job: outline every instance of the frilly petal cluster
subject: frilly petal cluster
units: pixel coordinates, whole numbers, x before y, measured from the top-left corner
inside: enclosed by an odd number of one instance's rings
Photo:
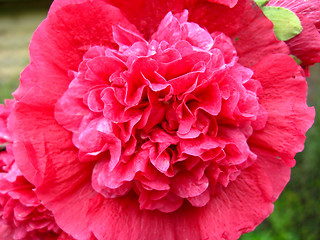
[[[35,32],[30,45],[31,62],[21,75],[21,84],[14,94],[16,101],[9,124],[14,140],[13,148],[17,165],[27,180],[35,186],[35,192],[45,207],[51,210],[59,227],[76,239],[169,239],[238,239],[241,234],[252,230],[272,212],[273,204],[288,181],[295,154],[303,149],[305,133],[313,122],[314,110],[306,105],[307,86],[303,69],[290,57],[288,45],[275,39],[272,24],[251,0],[226,1],[218,0],[166,1],[154,0],[150,1],[56,0],[51,7],[47,18]]]
[[[148,42],[135,33],[118,26],[113,27],[114,40],[119,46],[119,50],[96,46],[89,49],[85,54],[77,72],[73,73],[74,77],[67,90],[56,105],[55,116],[59,124],[73,133],[73,143],[79,150],[79,161],[95,161],[92,177],[92,187],[106,198],[113,198],[123,196],[133,189],[139,197],[140,209],[157,210],[171,212],[178,209],[186,198],[195,207],[205,206],[215,192],[215,184],[221,184],[227,188],[229,181],[236,179],[240,171],[256,159],[256,155],[251,152],[246,142],[254,129],[262,129],[265,125],[267,112],[258,103],[257,94],[261,87],[258,81],[251,78],[253,72],[237,63],[236,52],[230,39],[222,33],[216,32],[211,35],[197,24],[187,22],[189,12],[185,11],[177,16],[168,13],[160,23],[158,29]]]
[[[27,181],[18,168],[15,162],[12,149],[12,137],[10,132],[7,127],[7,120],[15,101],[11,101],[6,101],[6,105],[0,105],[0,142],[1,146],[0,159],[0,222],[1,226],[0,231],[0,239],[6,240],[10,239],[15,240],[22,240],[29,239],[38,240],[73,239],[64,234],[56,224],[52,213],[41,204],[34,191],[34,187],[31,183]]]

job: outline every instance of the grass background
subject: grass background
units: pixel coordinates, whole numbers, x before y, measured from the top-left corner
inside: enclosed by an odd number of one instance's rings
[[[242,236],[241,240],[320,240],[320,132],[320,115],[318,114],[314,125],[307,134],[307,138],[305,150],[296,156],[297,162],[296,166],[292,171],[292,176],[291,180],[275,205],[275,209],[271,216],[260,225],[255,231]],[[0,102],[3,103],[4,98],[11,98],[11,94],[18,86],[20,73],[29,61],[28,50],[28,46],[33,32],[41,21],[45,18],[47,10],[50,4],[50,0],[35,1],[29,0],[0,0]],[[309,105],[314,106],[320,113],[320,67],[316,66],[311,68],[311,78],[308,79],[309,85]]]

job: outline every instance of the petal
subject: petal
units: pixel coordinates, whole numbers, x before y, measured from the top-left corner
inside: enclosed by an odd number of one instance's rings
[[[109,188],[115,189],[121,186],[124,182],[128,182],[132,181],[136,173],[140,171],[144,172],[148,163],[149,158],[148,157],[148,151],[144,150],[139,152],[136,156],[127,163],[120,162],[116,167],[113,167],[111,162],[105,160],[101,160],[97,163],[96,163],[92,174],[93,174],[92,178],[97,182],[93,185],[100,186],[104,185]]]
[[[70,133],[65,130],[54,120],[52,111],[45,109],[35,109],[23,103],[19,102],[15,107],[10,119],[9,124],[10,127],[14,126],[14,137],[15,141],[14,146],[14,151],[17,165],[29,182],[33,183],[36,187],[44,183],[43,182],[44,178],[57,178],[56,172],[62,172],[62,176],[59,176],[58,182],[73,182],[73,176],[77,179],[85,178],[89,171],[91,164],[80,164],[73,169],[74,162],[78,162],[78,150],[74,147]],[[89,168],[77,177],[73,175],[76,170],[82,169],[86,167]],[[70,183],[69,187],[60,190],[62,194],[74,187]]]
[[[198,207],[202,207],[206,205],[210,200],[210,191],[208,187],[206,191],[205,191],[201,194],[197,196],[193,197],[186,198],[188,199],[188,201],[193,205],[191,206]]]
[[[106,0],[108,3],[113,5],[121,10],[129,21],[134,24],[137,28],[143,35],[147,41],[155,31],[156,32],[158,26],[160,22],[166,14],[170,11],[175,12],[182,12],[186,8],[186,4],[187,0],[151,0],[153,1],[143,0],[130,1],[124,0]]]
[[[46,203],[46,199],[53,199],[57,196],[63,197],[78,188],[78,184],[85,184],[85,182],[90,182],[92,167],[90,164],[80,164],[78,158],[78,150],[72,145],[70,133],[65,131],[62,127],[58,125],[53,116],[53,112],[45,108],[38,108],[31,107],[19,101],[11,116],[10,122],[10,126],[14,126],[14,137],[16,140],[14,144],[14,149],[16,162],[26,178],[37,187],[43,186],[45,193],[46,193],[42,203]],[[84,215],[79,214],[77,209],[72,209],[71,216],[77,216],[77,220],[85,222]],[[78,234],[86,239],[90,235],[76,226],[74,226],[77,230]],[[94,191],[82,193],[82,195],[90,196]],[[81,199],[81,194],[76,197]]]
[[[113,40],[112,29],[112,25],[120,25],[133,31],[136,31],[134,26],[128,22],[118,9],[108,4],[99,1],[92,1],[79,4],[70,4],[62,7],[49,15],[47,19],[43,21],[34,34],[31,41],[30,48],[31,63],[22,74],[20,87],[15,93],[15,97],[19,100],[41,106],[52,106],[61,95],[67,88],[70,81],[67,74],[69,70],[77,70],[78,66],[82,60],[83,55],[90,46],[99,45],[107,46],[112,48],[117,47]]]
[[[290,179],[291,168],[280,158],[273,152],[265,149],[252,147],[251,150],[258,156],[256,161],[255,164],[263,169],[263,170],[267,175],[269,178],[270,182],[272,186],[272,194],[273,198],[272,201],[275,201],[279,196],[283,189]]]
[[[54,208],[55,215],[59,224],[69,231],[68,232],[78,239],[85,239],[89,234],[91,230],[98,239],[166,239],[170,240],[179,239],[236,239],[243,233],[252,230],[265,218],[270,214],[273,208],[272,204],[269,198],[270,184],[269,180],[258,167],[254,167],[245,171],[238,177],[236,181],[231,183],[226,190],[224,189],[203,208],[194,208],[186,204],[174,213],[165,214],[158,211],[147,211],[139,209],[137,200],[135,195],[130,194],[125,197],[114,199],[105,199],[100,196],[94,197],[90,192],[90,186],[85,184],[81,186],[69,195],[59,199],[59,201],[52,201],[48,204]],[[74,219],[77,215],[77,225],[71,223],[70,219]],[[85,221],[84,216],[89,220]]]
[[[231,8],[232,8],[237,4],[238,0],[207,0],[210,2],[222,4],[230,7]]]
[[[104,57],[100,56],[88,61],[87,65],[90,70],[90,74],[91,73],[97,76],[101,83],[110,83],[110,77],[113,73],[117,72],[121,72],[125,70],[126,70],[126,68],[125,64],[118,59],[114,57]],[[94,78],[90,76],[89,77],[85,76],[89,79],[94,79]],[[88,73],[85,74],[87,75]]]
[[[194,46],[199,47],[199,48],[204,50],[207,51],[211,49],[213,45],[213,40],[209,33],[198,25],[199,24],[191,23],[185,23],[184,26],[187,30],[188,33],[187,40],[190,43]]]
[[[82,120],[84,116],[86,116],[89,112],[89,111],[85,106],[83,103],[82,99],[71,96],[70,96],[68,92],[66,92],[58,101],[55,108],[55,112],[54,112],[56,120],[65,128],[70,131],[77,131],[79,128]]]
[[[176,174],[172,180],[171,183],[171,191],[178,196],[182,198],[186,198],[198,196],[205,192],[209,185],[209,183],[208,178],[204,176],[200,179],[198,179],[192,174],[188,172],[181,172],[177,174]]]
[[[315,113],[314,108],[308,107],[306,103],[307,85],[303,71],[290,56],[278,54],[276,55],[270,55],[261,60],[258,64],[253,67],[254,74],[254,78],[260,81],[263,88],[263,93],[260,97],[260,102],[266,109],[268,113],[268,119],[265,128],[259,131],[255,131],[249,140],[250,145],[256,146],[276,152],[277,156],[282,157],[290,166],[294,165],[294,157],[296,153],[302,151],[304,147],[305,133],[310,128],[313,123]]]
[[[146,42],[143,37],[142,37],[135,33],[127,30],[120,26],[113,26],[113,35],[114,39],[119,46],[119,47],[124,49],[131,46],[135,43],[137,42],[141,42],[146,43]]]
[[[215,197],[211,197],[211,201],[204,207],[199,210],[199,217],[201,217],[200,228],[200,232],[209,239],[238,239],[242,233],[251,231],[267,217],[269,216],[273,209],[273,205],[271,201],[271,184],[266,174],[264,174],[263,170],[257,166],[252,166],[242,172],[235,181],[230,183],[227,188],[220,189]]]
[[[230,36],[238,31],[240,26],[241,20],[244,15],[244,11],[247,5],[249,5],[249,1],[245,0],[240,0],[237,5],[233,8],[228,8],[230,7],[224,5],[207,1],[193,1],[193,3],[188,6],[189,14],[189,22],[193,22],[197,23],[202,27],[206,29],[211,33],[215,31],[224,32],[225,34]],[[251,3],[249,7],[252,7]]]

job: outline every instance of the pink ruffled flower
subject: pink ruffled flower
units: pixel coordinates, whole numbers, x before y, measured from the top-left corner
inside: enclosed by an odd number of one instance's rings
[[[288,45],[292,54],[297,57],[302,61],[301,65],[305,68],[318,62],[320,62],[320,1],[316,0],[270,0],[267,4],[267,6],[274,6],[286,8],[297,14],[302,24],[303,30],[300,34],[291,39],[286,42]]]
[[[20,88],[15,92],[16,104],[9,122],[14,136],[14,150],[17,163],[24,176],[36,187],[36,193],[46,207],[53,212],[58,225],[76,239],[186,239],[237,239],[241,234],[252,230],[272,212],[273,204],[288,181],[295,154],[303,149],[305,131],[313,124],[314,110],[306,105],[307,87],[303,70],[290,56],[286,44],[276,40],[271,23],[252,1],[240,0],[232,9],[227,1],[157,1],[121,1],[57,0],[53,4],[46,19],[35,32],[30,47],[31,63],[22,74]]]
[[[14,103],[14,101],[6,101],[6,106],[0,105],[0,161],[0,239],[6,240],[10,239],[17,240],[23,239],[42,240],[46,239],[49,240],[59,239],[63,240],[68,239],[73,239],[62,233],[60,228],[56,225],[52,213],[45,208],[39,201],[34,191],[34,186],[24,178],[19,169],[17,168],[12,151],[12,138],[10,133],[7,128],[7,119],[10,113]]]
[[[58,123],[73,134],[73,143],[79,150],[79,162],[95,161],[92,176],[92,188],[106,198],[115,198],[127,195],[132,189],[139,197],[140,209],[157,210],[164,212],[172,212],[180,208],[186,198],[194,207],[204,207],[215,193],[217,183],[227,187],[230,181],[235,180],[243,168],[247,168],[256,159],[256,155],[248,148],[247,141],[252,131],[264,128],[267,114],[264,108],[259,104],[257,94],[261,89],[260,82],[251,78],[253,71],[238,64],[235,50],[230,39],[222,33],[215,32],[211,35],[197,24],[187,22],[188,12],[184,12],[174,17],[171,12],[166,15],[149,41],[145,40],[136,33],[119,26],[113,26],[114,41],[120,46],[118,50],[97,46],[89,48],[85,54],[77,72],[74,73],[68,89],[56,104],[55,117]]]

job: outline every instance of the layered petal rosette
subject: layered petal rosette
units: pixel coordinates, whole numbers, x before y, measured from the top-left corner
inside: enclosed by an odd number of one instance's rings
[[[18,168],[15,162],[12,150],[12,137],[10,132],[7,127],[7,123],[8,117],[12,109],[14,102],[13,100],[7,100],[5,105],[0,105],[0,161],[0,222],[1,226],[0,231],[0,239],[6,240],[11,239],[15,240],[28,239],[41,240],[46,239],[50,240],[59,239],[72,239],[64,233],[61,230],[56,224],[52,212],[48,210],[41,204],[34,191],[34,186],[26,180]]]
[[[20,169],[29,181],[35,185],[37,195],[54,214],[58,225],[75,239],[88,239],[92,237],[99,239],[237,239],[241,234],[252,230],[272,212],[273,204],[289,179],[295,153],[303,149],[304,135],[313,122],[314,110],[306,105],[306,93],[307,87],[303,70],[290,56],[286,44],[275,39],[271,23],[252,1],[139,1],[134,3],[126,1],[61,1],[53,2],[48,17],[35,32],[30,46],[31,62],[22,74],[20,87],[15,93],[16,103],[10,122],[14,135],[14,148],[16,160]]]
[[[296,14],[299,18],[303,29],[302,32],[295,37],[285,42],[288,44],[288,45],[292,54],[302,61],[302,66],[307,67],[316,63],[320,61],[320,2],[317,0],[307,0],[309,1],[301,0],[269,0],[266,6],[273,6],[280,7],[288,9]]]

